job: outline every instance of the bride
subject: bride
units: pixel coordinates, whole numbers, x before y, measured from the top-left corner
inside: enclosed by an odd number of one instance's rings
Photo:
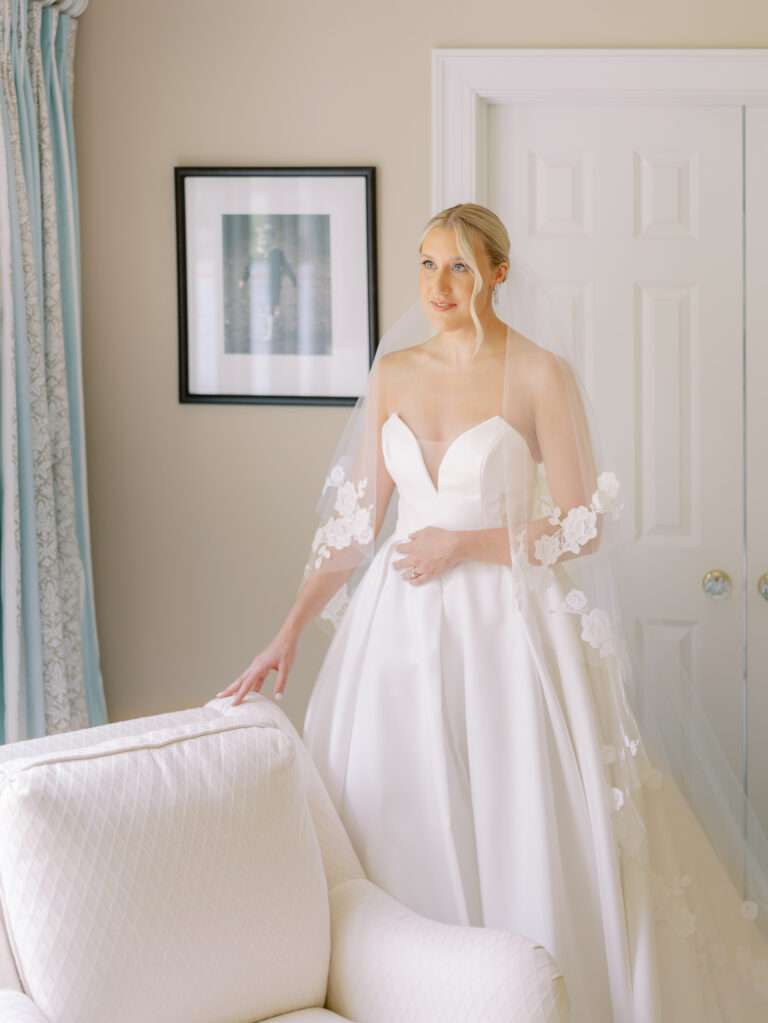
[[[420,301],[382,338],[361,399],[339,441],[318,506],[320,519],[298,596],[274,639],[220,695],[240,702],[276,670],[275,697],[281,698],[303,626],[318,616],[336,628],[307,707],[303,735],[370,879],[416,910],[441,921],[509,929],[546,946],[563,972],[575,1023],[753,1023],[768,1020],[768,886],[755,850],[740,837],[738,805],[717,806],[718,836],[705,828],[670,768],[682,751],[665,749],[666,724],[678,718],[706,727],[697,707],[675,708],[672,694],[642,737],[628,699],[632,669],[614,591],[612,564],[620,515],[619,480],[602,464],[593,412],[553,320],[527,321],[536,292],[511,256],[507,229],[491,210],[469,203],[448,208],[428,221],[419,246]],[[689,759],[710,782],[710,767],[692,738]]]

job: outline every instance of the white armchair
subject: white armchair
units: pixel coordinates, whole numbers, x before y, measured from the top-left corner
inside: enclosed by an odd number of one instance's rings
[[[304,744],[283,711],[268,698],[253,693],[239,708],[218,699],[198,708],[0,746],[0,1023],[251,1023],[268,1020],[296,1023],[480,1023],[564,1023],[568,1004],[563,977],[548,952],[524,937],[498,930],[446,925],[417,915],[368,881]]]

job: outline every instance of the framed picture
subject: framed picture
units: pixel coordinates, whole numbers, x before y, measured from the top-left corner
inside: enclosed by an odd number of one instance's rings
[[[237,168],[175,167],[179,341],[179,397],[181,402],[352,405],[364,388],[378,340],[375,198],[375,167],[265,167]]]

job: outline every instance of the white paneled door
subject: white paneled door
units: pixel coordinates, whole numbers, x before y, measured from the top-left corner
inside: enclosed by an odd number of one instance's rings
[[[686,53],[581,51],[573,56],[537,51],[468,51],[454,67],[447,50],[435,54],[435,209],[470,198],[496,209],[510,230],[513,248],[551,283],[551,300],[563,303],[581,373],[590,390],[603,431],[609,433],[614,470],[623,484],[627,538],[620,567],[623,608],[650,699],[687,705],[698,698],[736,776],[745,783],[768,833],[768,575],[762,597],[757,578],[768,571],[768,72],[768,52],[750,51],[742,64],[733,51],[707,51],[699,64]]]
[[[557,283],[555,300],[567,301],[582,372],[593,395],[603,429],[610,429],[614,467],[624,489],[625,515],[632,540],[625,577],[633,584],[624,593],[628,624],[634,623],[644,676],[652,678],[656,693],[697,685],[735,769],[740,770],[742,750],[740,705],[744,611],[741,595],[743,490],[742,475],[742,182],[741,111],[737,108],[557,108],[522,106],[494,106],[489,121],[491,204],[509,227],[513,252],[519,248],[546,279]],[[714,599],[703,590],[702,579],[710,568],[728,572],[734,588],[729,598]]]

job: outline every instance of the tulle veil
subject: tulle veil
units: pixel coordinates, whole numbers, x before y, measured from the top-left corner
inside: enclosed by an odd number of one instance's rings
[[[666,918],[686,936],[718,988],[732,989],[734,972],[768,1011],[768,839],[741,782],[733,770],[693,683],[684,702],[645,671],[624,621],[617,584],[617,564],[631,540],[620,514],[627,499],[613,466],[610,438],[617,424],[600,424],[583,381],[583,369],[565,311],[550,286],[524,261],[513,258],[506,281],[495,288],[494,311],[509,327],[502,379],[490,380],[481,369],[482,342],[476,347],[478,362],[443,378],[417,373],[401,353],[424,345],[437,331],[418,300],[380,338],[365,388],[353,408],[331,458],[316,508],[317,522],[300,587],[314,587],[318,622],[332,642],[355,590],[392,528],[400,500],[389,476],[381,427],[394,415],[424,452],[434,443],[446,459],[454,456],[467,432],[498,416],[519,434],[519,442],[503,449],[505,489],[498,496],[496,527],[506,529],[510,570],[516,580],[517,612],[527,620],[531,644],[547,659],[547,632],[535,612],[543,597],[557,627],[571,629],[589,672],[594,700],[594,735],[573,738],[583,751],[582,762],[594,828],[610,832],[617,856],[614,866],[658,917]],[[689,806],[729,879],[729,886],[713,885],[710,863],[677,862],[677,851],[650,848],[648,823],[653,815],[687,812]],[[527,347],[518,343],[520,337],[551,353],[539,382],[553,393],[535,459],[521,429],[521,410],[530,399],[521,366]],[[468,427],[449,441],[419,435],[419,410],[439,406]],[[621,965],[616,983],[631,984],[631,962],[639,950],[627,948],[627,920],[614,918],[605,922]],[[741,941],[735,949],[720,942],[719,919],[735,903],[741,918]],[[450,501],[437,473],[435,499]]]

